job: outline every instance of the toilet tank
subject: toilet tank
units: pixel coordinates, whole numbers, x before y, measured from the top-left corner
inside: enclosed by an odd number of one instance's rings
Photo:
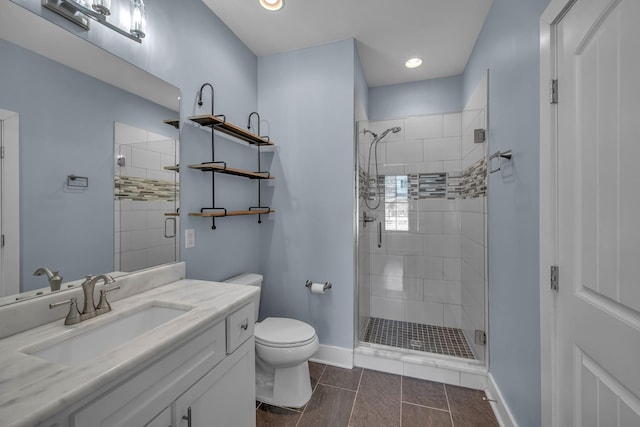
[[[244,273],[225,280],[224,279],[224,283],[241,284],[239,285],[257,286],[260,290],[263,280],[263,276],[259,274],[249,273]],[[259,303],[260,299],[258,297],[258,303],[255,307],[255,318],[257,322],[259,313]]]

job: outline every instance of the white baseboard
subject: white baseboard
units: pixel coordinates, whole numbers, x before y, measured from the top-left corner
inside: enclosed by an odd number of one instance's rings
[[[314,362],[320,363],[348,369],[353,369],[353,350],[345,348],[324,345],[320,345],[317,351],[310,360]]]
[[[490,402],[497,419],[501,427],[518,427],[518,426],[506,402],[491,373],[488,373],[488,386],[486,390],[487,397],[490,399],[495,400],[495,402]]]

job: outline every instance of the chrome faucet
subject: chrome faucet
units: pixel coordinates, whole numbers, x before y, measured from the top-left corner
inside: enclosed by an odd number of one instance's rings
[[[87,275],[85,281],[81,284],[84,295],[84,304],[82,312],[78,310],[76,297],[72,297],[71,299],[55,303],[48,305],[51,309],[66,304],[70,304],[70,309],[68,314],[65,319],[65,325],[75,324],[83,321],[111,311],[111,307],[106,298],[106,293],[120,288],[120,284],[107,289],[100,290],[100,298],[99,303],[96,307],[94,300],[94,292],[95,286],[101,279],[106,285],[116,282],[110,275],[104,274],[96,276]]]
[[[97,315],[96,310],[94,299],[94,289],[96,284],[99,280],[103,280],[105,284],[115,283],[115,280],[111,276],[107,275],[101,275],[97,276],[87,275],[85,280],[81,285],[83,290],[84,296],[84,305],[83,310],[81,314],[84,320],[95,317]]]
[[[48,281],[51,291],[55,291],[60,290],[61,285],[63,278],[59,276],[58,271],[51,272],[48,268],[44,267],[40,267],[32,274],[35,276],[47,275]]]

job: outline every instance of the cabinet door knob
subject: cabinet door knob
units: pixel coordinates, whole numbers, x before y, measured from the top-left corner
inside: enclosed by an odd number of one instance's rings
[[[187,415],[182,417],[182,419],[187,421],[187,427],[192,427],[191,416],[191,407],[188,407],[187,411]]]
[[[240,326],[242,330],[246,331],[248,328],[248,319],[245,319],[241,325]]]

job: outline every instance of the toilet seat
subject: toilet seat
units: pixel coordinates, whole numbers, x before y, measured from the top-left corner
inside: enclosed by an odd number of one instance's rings
[[[306,323],[298,320],[287,318],[271,317],[255,324],[254,334],[256,343],[262,345],[275,348],[288,348],[305,346],[317,339],[315,329]]]

